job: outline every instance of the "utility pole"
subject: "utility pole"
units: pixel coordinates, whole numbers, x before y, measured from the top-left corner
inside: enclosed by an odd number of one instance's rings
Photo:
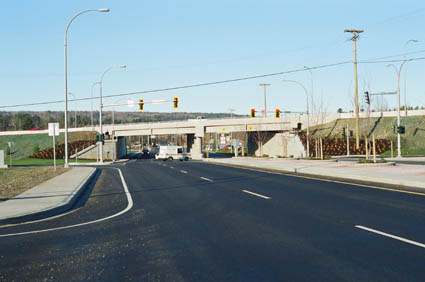
[[[356,147],[358,150],[359,146],[359,115],[358,94],[358,90],[357,69],[357,63],[356,46],[356,42],[359,37],[359,33],[365,32],[363,30],[359,30],[351,29],[353,30],[345,29],[344,32],[352,33],[352,37],[349,39],[353,41],[354,53],[354,62],[353,60],[354,66],[354,70],[355,90],[355,108],[356,120],[355,125],[356,143]]]
[[[259,84],[259,85],[264,87],[264,117],[267,117],[267,113],[266,100],[266,90],[267,86],[268,86],[272,85],[267,83],[261,83],[263,84]]]
[[[236,110],[232,108],[229,108],[228,110],[230,113],[230,117],[232,120],[233,116],[233,112],[237,111]]]

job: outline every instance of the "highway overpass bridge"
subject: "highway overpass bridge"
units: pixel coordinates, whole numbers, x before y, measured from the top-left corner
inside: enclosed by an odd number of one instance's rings
[[[193,158],[201,158],[201,145],[206,133],[254,132],[260,132],[264,131],[273,132],[286,132],[287,135],[282,138],[290,139],[294,137],[287,134],[301,123],[301,129],[305,129],[307,122],[307,115],[303,114],[287,114],[281,113],[281,118],[269,117],[243,118],[207,119],[194,119],[182,121],[173,121],[142,123],[120,124],[113,125],[109,124],[103,126],[103,132],[107,132],[112,136],[117,137],[113,140],[123,140],[125,136],[174,135],[187,135],[188,146],[191,150]],[[335,113],[331,114],[310,115],[310,126],[314,126],[343,118],[355,118],[354,113]],[[39,131],[8,131],[0,132],[0,136],[17,135],[48,134],[48,130],[41,130]],[[96,131],[100,132],[99,126],[91,127],[69,128],[68,132]],[[397,115],[397,111],[390,111],[386,112],[374,112],[370,113],[371,117],[385,116],[392,117]],[[407,116],[425,115],[425,111],[421,110],[407,112]],[[367,113],[360,113],[360,118],[367,118]],[[297,150],[302,152],[303,149],[298,141]],[[403,110],[401,116],[406,116]],[[276,143],[275,147],[283,145]],[[64,128],[59,130],[64,133]]]
[[[299,120],[294,118],[288,118],[283,116],[280,118],[271,117],[245,118],[212,119],[192,119],[184,121],[153,122],[147,123],[118,124],[114,125],[111,124],[103,125],[103,133],[107,132],[117,140],[124,139],[125,136],[174,135],[187,135],[188,147],[194,159],[199,159],[202,155],[202,141],[206,133],[254,132],[260,132],[264,131],[273,132],[288,132],[299,126]],[[12,131],[0,132],[0,135],[20,135],[43,134],[48,134],[48,130],[42,130],[38,131]],[[69,128],[68,132],[95,131],[100,132],[100,126],[91,127]],[[60,129],[60,132],[64,132],[64,129]],[[115,148],[113,151],[116,152]]]

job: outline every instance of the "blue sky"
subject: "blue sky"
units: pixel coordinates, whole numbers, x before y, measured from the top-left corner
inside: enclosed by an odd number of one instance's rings
[[[412,52],[407,58],[425,57],[425,5],[419,1],[279,1],[224,0],[206,1],[47,1],[8,1],[4,3],[0,19],[2,43],[0,47],[1,63],[0,106],[64,99],[63,76],[63,35],[66,24],[73,15],[85,9],[110,8],[110,13],[87,13],[76,19],[71,26],[68,35],[69,90],[78,98],[89,97],[91,84],[98,81],[102,72],[111,65],[126,64],[128,68],[113,70],[106,75],[103,82],[105,95],[134,92],[223,80],[292,70],[352,60],[353,48],[345,28],[365,29],[358,43],[358,60],[366,60]],[[197,112],[227,112],[230,107],[240,114],[248,114],[250,108],[263,109],[263,90],[258,83],[269,83],[267,104],[269,109],[300,110],[305,108],[304,91],[298,86],[280,82],[284,79],[298,80],[310,90],[310,74],[306,71],[290,74],[196,88],[106,99],[105,103],[122,103],[129,99],[143,98],[147,101],[158,99],[169,99],[173,96],[180,96],[180,111]],[[347,64],[335,67],[313,70],[314,95],[316,103],[321,100],[329,112],[335,112],[339,107],[350,111],[353,106],[353,64]],[[396,76],[393,70],[381,64],[358,64],[360,98],[365,89],[374,92],[393,91],[396,87]],[[425,89],[422,82],[425,77],[425,59],[407,63],[407,100],[410,105],[425,106]],[[0,110],[63,110],[63,104],[5,108]],[[146,105],[146,111],[171,111],[171,104]],[[90,101],[70,102],[70,109],[90,110]],[[395,97],[389,96],[386,101],[389,106],[395,107]],[[410,38],[420,41],[416,43],[405,45]],[[124,107],[119,110],[137,110]],[[390,59],[403,59],[399,56]]]

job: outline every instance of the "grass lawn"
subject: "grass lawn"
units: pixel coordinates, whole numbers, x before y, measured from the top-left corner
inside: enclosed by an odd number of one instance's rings
[[[35,165],[33,166],[40,165],[53,165],[54,161],[53,159],[45,159],[29,158],[25,158],[27,159],[15,160],[12,159],[12,166],[15,165]],[[78,163],[87,163],[96,162],[96,160],[86,160],[80,159],[79,158]],[[56,162],[57,165],[64,165],[64,159],[57,159]],[[69,163],[75,163],[75,159],[69,159]],[[5,163],[9,164],[5,159]]]
[[[13,197],[31,188],[56,176],[69,170],[59,167],[55,171],[50,167],[11,167],[13,168],[1,169],[0,172],[0,201]]]

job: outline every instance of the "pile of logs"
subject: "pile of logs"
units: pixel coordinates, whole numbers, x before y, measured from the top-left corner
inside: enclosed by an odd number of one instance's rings
[[[347,142],[346,138],[328,138],[322,137],[322,143],[323,155],[334,156],[343,155],[347,155]],[[366,148],[365,139],[360,139],[360,145],[357,150],[355,144],[356,146],[355,138],[349,138],[349,147],[350,155],[366,155]],[[375,139],[376,153],[379,154],[391,149],[391,141],[384,139]],[[311,156],[316,156],[316,151],[319,150],[320,152],[320,138],[316,137],[309,137],[309,150]],[[300,134],[300,138],[305,148],[307,148],[306,135],[304,134]],[[371,138],[368,143],[368,149],[370,153],[373,146]]]
[[[69,156],[73,155],[76,151],[76,150],[80,151],[96,143],[94,142],[96,141],[89,141],[85,140],[87,141],[78,141],[70,143],[68,143],[68,156]],[[53,148],[49,148],[42,151],[35,153],[34,154],[29,157],[31,158],[46,159],[53,159]],[[66,145],[62,144],[56,148],[56,158],[61,159],[59,158],[64,158],[65,154],[65,146]]]

